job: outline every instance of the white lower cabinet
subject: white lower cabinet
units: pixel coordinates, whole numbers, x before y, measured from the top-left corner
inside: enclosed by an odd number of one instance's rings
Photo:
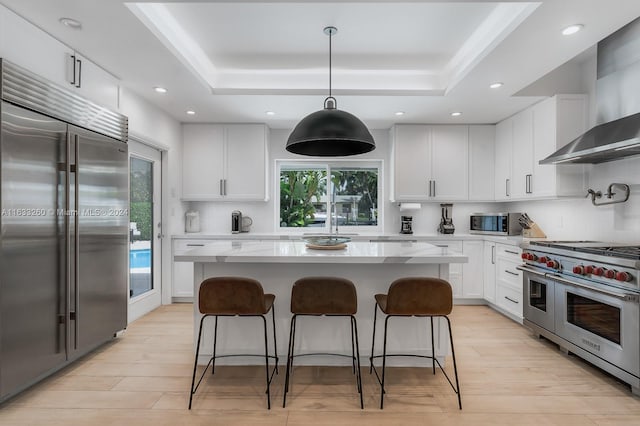
[[[454,299],[483,299],[483,284],[482,263],[483,241],[473,240],[468,241],[430,241],[431,244],[443,247],[447,247],[452,250],[462,253],[468,256],[468,263],[454,263],[449,265],[449,281],[452,287]]]
[[[484,241],[469,240],[471,241],[463,241],[463,254],[468,255],[468,263],[462,264],[463,268],[462,291],[462,297],[465,298],[482,299],[484,291],[483,274],[483,248]]]
[[[463,263],[453,263],[449,265],[449,283],[451,284],[454,298],[461,298],[463,293]],[[429,243],[440,247],[446,247],[456,252],[463,253],[463,241],[429,241]]]
[[[194,297],[194,266],[192,262],[180,262],[172,261],[172,298],[176,301],[188,301]],[[187,250],[205,246],[206,240],[190,240],[180,239],[173,241],[172,252],[172,257]]]
[[[521,251],[518,247],[496,244],[496,296],[495,305],[503,311],[517,321],[522,322],[523,314],[522,296],[523,290],[522,272],[516,268],[521,264]]]
[[[483,296],[485,300],[491,303],[495,303],[496,297],[496,243],[485,241],[483,245]]]

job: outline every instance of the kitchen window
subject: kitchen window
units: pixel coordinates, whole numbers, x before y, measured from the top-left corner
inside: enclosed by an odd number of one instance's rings
[[[378,202],[381,192],[379,182],[381,164],[369,162],[358,163],[352,161],[327,163],[317,162],[281,162],[278,168],[279,199],[277,216],[279,229],[284,231],[305,228],[307,232],[329,232],[330,224],[334,233],[337,225],[339,232],[363,230],[377,231],[380,217]]]

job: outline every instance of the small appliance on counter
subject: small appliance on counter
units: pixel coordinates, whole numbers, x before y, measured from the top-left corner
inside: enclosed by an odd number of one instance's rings
[[[412,216],[401,216],[401,228],[400,233],[403,234],[412,234]]]
[[[453,234],[455,230],[452,220],[452,208],[453,204],[449,203],[440,204],[442,209],[441,216],[441,220],[440,224],[438,228],[438,232],[444,234]]]
[[[186,212],[185,217],[185,233],[200,233],[200,221],[199,212],[191,210]]]
[[[413,216],[407,214],[411,212],[416,212],[421,209],[420,203],[400,203],[399,208],[400,212],[406,212],[401,217],[401,225],[400,234],[413,234]]]
[[[470,234],[481,234],[506,236],[519,235],[522,233],[522,226],[519,224],[521,213],[475,213],[470,216]]]
[[[252,224],[252,219],[247,216],[243,216],[242,212],[237,210],[232,212],[231,223],[231,233],[236,234],[234,233],[249,232],[250,228]]]

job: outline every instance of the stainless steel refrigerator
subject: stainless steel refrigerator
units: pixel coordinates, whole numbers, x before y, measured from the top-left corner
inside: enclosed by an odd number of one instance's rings
[[[128,161],[126,117],[93,104],[0,58],[2,85],[0,152],[0,364],[0,401],[8,398],[114,337],[127,324],[128,214]]]

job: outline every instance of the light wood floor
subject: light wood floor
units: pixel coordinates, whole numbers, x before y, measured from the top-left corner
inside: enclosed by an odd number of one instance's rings
[[[365,410],[360,410],[352,374],[347,367],[297,367],[286,410],[282,408],[283,368],[274,381],[272,410],[266,411],[263,369],[259,367],[218,367],[214,377],[209,376],[194,398],[194,409],[186,410],[192,369],[192,307],[189,303],[162,307],[132,324],[121,338],[103,347],[0,407],[0,425],[62,425],[66,426],[137,425],[383,425],[640,425],[640,399],[631,395],[628,387],[578,359],[561,354],[553,344],[535,338],[524,328],[484,306],[455,306],[452,318],[462,391],[463,411],[458,410],[456,397],[440,372],[433,376],[430,369],[396,368],[388,370],[388,385],[384,411],[379,410],[379,386],[363,367]]]

